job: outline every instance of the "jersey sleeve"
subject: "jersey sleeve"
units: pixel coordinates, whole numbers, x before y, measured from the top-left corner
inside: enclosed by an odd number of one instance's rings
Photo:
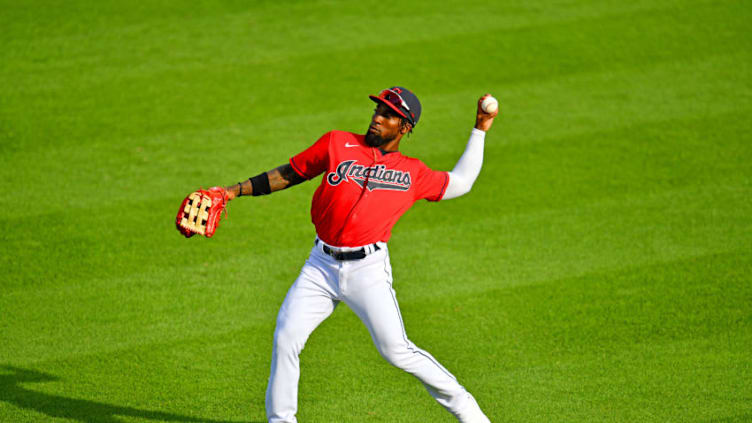
[[[295,172],[306,179],[311,179],[324,172],[327,168],[329,152],[329,147],[331,136],[331,131],[321,137],[310,147],[298,154],[290,158],[290,163]]]
[[[420,161],[418,163],[419,168],[417,174],[417,181],[414,181],[416,189],[414,193],[416,201],[422,199],[426,199],[429,201],[437,201],[441,200],[445,193],[449,180],[449,176],[448,172],[442,171],[437,171],[430,168]]]

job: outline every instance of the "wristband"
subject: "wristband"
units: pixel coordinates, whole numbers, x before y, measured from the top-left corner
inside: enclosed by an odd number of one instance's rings
[[[266,195],[271,193],[271,188],[270,186],[268,174],[265,172],[251,178],[250,179],[253,190],[251,194],[253,196]]]
[[[238,184],[239,186],[239,190],[237,196],[238,197],[242,196],[243,195],[242,192],[242,182],[240,182]]]

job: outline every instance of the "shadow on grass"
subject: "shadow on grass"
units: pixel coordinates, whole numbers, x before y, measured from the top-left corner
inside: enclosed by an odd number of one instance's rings
[[[741,415],[727,417],[708,420],[709,423],[739,423],[748,422],[752,421],[752,413],[747,414],[739,414]]]
[[[0,374],[0,400],[21,408],[35,411],[51,417],[71,419],[85,423],[120,423],[116,416],[137,418],[158,421],[198,423],[265,423],[263,422],[240,422],[192,417],[157,411],[144,410],[79,399],[68,398],[30,390],[23,387],[21,383],[58,381],[59,378],[38,371],[23,369],[7,365],[0,365],[0,370],[10,374]]]

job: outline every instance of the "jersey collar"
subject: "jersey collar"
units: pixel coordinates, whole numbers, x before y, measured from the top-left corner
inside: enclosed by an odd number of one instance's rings
[[[387,151],[379,147],[378,150],[383,154],[381,155],[386,155],[391,153],[395,153],[398,151]]]

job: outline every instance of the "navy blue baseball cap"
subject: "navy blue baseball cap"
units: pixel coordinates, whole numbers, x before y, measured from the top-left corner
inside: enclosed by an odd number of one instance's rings
[[[396,86],[383,90],[378,96],[370,95],[369,97],[373,102],[386,104],[398,114],[409,121],[413,127],[417,124],[421,113],[421,104],[415,94],[403,87]]]

